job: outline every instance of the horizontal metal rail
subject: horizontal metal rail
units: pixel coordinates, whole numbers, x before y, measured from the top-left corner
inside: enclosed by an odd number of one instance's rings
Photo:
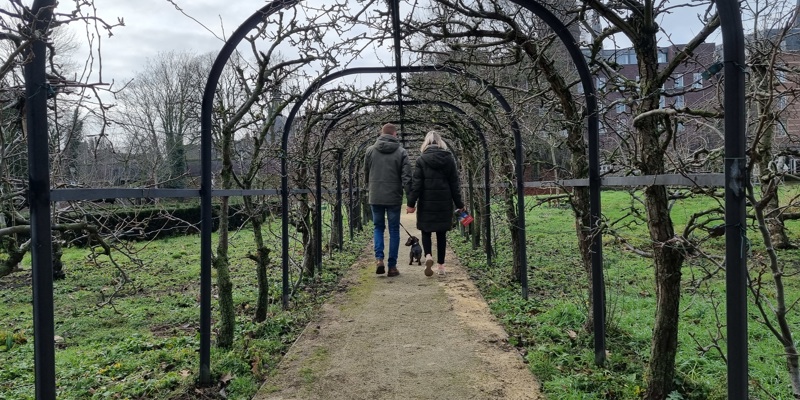
[[[720,173],[713,173],[711,174],[670,174],[656,175],[612,177],[605,177],[601,178],[601,187],[640,186],[667,185],[665,186],[695,186],[722,187],[725,185],[724,174]],[[524,187],[589,187],[589,179],[568,179],[566,180],[525,182]]]
[[[82,188],[74,189],[51,189],[51,201],[66,201],[95,200],[117,198],[185,198],[200,197],[200,189],[192,189],[136,188]],[[212,196],[217,197],[262,196],[280,195],[280,189],[256,189],[250,190],[232,189],[228,190],[216,189],[211,191]],[[309,189],[292,189],[289,194],[309,194],[313,192]],[[325,193],[330,194],[335,193],[335,190],[326,190]]]

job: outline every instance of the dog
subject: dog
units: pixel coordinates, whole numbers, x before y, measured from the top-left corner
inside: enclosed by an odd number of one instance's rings
[[[409,265],[412,265],[415,260],[417,261],[418,265],[421,265],[422,249],[419,243],[419,239],[414,236],[410,236],[404,246],[411,246],[410,253],[410,260]]]

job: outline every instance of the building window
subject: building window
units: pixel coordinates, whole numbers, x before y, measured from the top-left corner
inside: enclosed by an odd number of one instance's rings
[[[684,87],[684,79],[683,75],[680,75],[674,78],[674,83],[673,87],[676,89],[680,89]]]
[[[775,124],[775,135],[778,137],[786,137],[788,134],[786,125],[785,121],[778,120]]]
[[[665,108],[666,104],[666,101],[664,96],[660,96],[659,107],[661,108]]]
[[[630,49],[626,49],[628,50],[623,50],[617,53],[616,54],[616,62],[621,65],[628,65],[637,63],[637,58],[635,52]]]
[[[677,132],[684,132],[685,130],[685,126],[683,122],[678,122],[676,128]]]
[[[674,106],[676,108],[684,108],[685,106],[685,102],[683,94],[678,96],[677,95],[675,99]]]
[[[781,83],[786,83],[787,79],[786,80],[786,75],[785,71],[781,70],[776,70],[776,72],[775,72],[777,80]]]
[[[695,72],[694,74],[693,72],[693,79],[692,88],[699,89],[703,88],[703,80],[702,73]]]
[[[786,96],[785,94],[780,94],[777,98],[776,104],[778,111],[782,111],[786,109],[787,105],[787,101]]]
[[[667,61],[667,54],[666,50],[658,50],[658,63],[666,63]]]
[[[602,76],[598,76],[597,79],[597,89],[601,89],[605,88],[607,80],[607,78]]]
[[[620,102],[621,103],[616,103],[616,112],[617,114],[621,114],[626,112],[626,106],[625,104]]]
[[[621,133],[626,131],[628,123],[626,118],[619,118],[617,124],[617,131]]]

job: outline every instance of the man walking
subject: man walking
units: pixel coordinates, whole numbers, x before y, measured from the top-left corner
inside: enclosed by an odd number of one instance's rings
[[[387,218],[389,231],[388,277],[400,275],[397,269],[397,259],[400,241],[400,216],[403,199],[403,190],[408,194],[411,188],[411,169],[407,151],[401,146],[397,137],[397,128],[392,124],[386,124],[382,127],[381,134],[373,145],[366,149],[364,172],[369,191],[368,203],[370,204],[373,217],[374,231],[374,248],[377,268],[375,274],[382,274],[386,272],[384,264],[384,234]]]

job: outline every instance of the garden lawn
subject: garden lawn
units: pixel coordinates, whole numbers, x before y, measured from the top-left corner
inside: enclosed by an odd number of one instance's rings
[[[306,279],[301,283],[288,311],[282,311],[280,301],[280,241],[276,234],[280,230],[274,222],[265,236],[270,238],[273,260],[270,276],[271,309],[267,322],[253,323],[257,290],[255,264],[244,256],[253,248],[252,233],[245,230],[232,234],[230,256],[237,317],[236,339],[232,349],[224,350],[212,346],[211,364],[214,387],[196,389],[199,341],[199,268],[200,238],[196,235],[169,238],[147,243],[143,242],[132,244],[141,264],[132,263],[117,253],[114,257],[131,280],[116,297],[111,297],[122,275],[101,255],[99,266],[88,260],[89,249],[65,248],[63,259],[67,279],[55,282],[56,371],[59,399],[147,398],[170,399],[221,398],[249,399],[302,330],[315,309],[336,286],[341,273],[351,265],[365,246],[367,238],[363,233],[331,258],[325,257],[323,275],[314,279]],[[30,265],[27,259],[22,271],[0,279],[0,399],[34,399],[33,346]],[[299,247],[295,242],[292,253],[299,261]],[[215,299],[211,317],[216,321],[218,316]],[[212,292],[216,300],[216,284]]]
[[[603,366],[594,365],[593,336],[583,328],[588,316],[587,291],[589,280],[580,264],[573,212],[567,208],[540,206],[528,210],[526,215],[530,300],[521,300],[521,286],[511,280],[511,254],[508,226],[499,221],[499,208],[495,209],[497,261],[488,269],[484,257],[467,243],[457,239],[452,241],[462,262],[469,270],[493,311],[508,331],[513,345],[519,346],[526,355],[530,370],[541,382],[545,395],[554,399],[642,399],[646,383],[645,373],[650,353],[650,343],[655,311],[655,289],[652,259],[639,257],[610,235],[604,235],[604,269],[606,286],[608,362]],[[724,270],[717,270],[713,264],[695,254],[686,259],[683,270],[679,345],[676,363],[676,388],[669,399],[726,399],[727,372],[723,355],[727,353],[724,337],[725,301]],[[792,399],[783,347],[764,326],[750,298],[749,352],[751,385],[751,398]],[[638,217],[645,215],[643,205],[626,191],[603,191],[602,198],[604,219],[629,243],[645,251],[650,250],[646,223]],[[672,215],[677,234],[681,234],[692,214],[721,204],[709,198],[690,198],[674,202]],[[789,272],[785,279],[788,304],[793,304],[800,296],[796,274],[800,259],[799,250],[783,250],[778,256]],[[763,268],[763,245],[751,219],[747,234],[751,242],[752,254],[748,262],[752,277]],[[709,238],[706,231],[694,231],[691,239],[704,242],[703,251],[720,256],[724,255],[724,237]],[[795,243],[800,243],[800,224],[791,220],[787,225],[790,236]],[[800,315],[794,309],[789,316],[796,337],[800,328]],[[790,187],[781,194],[785,198],[798,192],[795,187]],[[768,297],[773,288],[766,274]]]

